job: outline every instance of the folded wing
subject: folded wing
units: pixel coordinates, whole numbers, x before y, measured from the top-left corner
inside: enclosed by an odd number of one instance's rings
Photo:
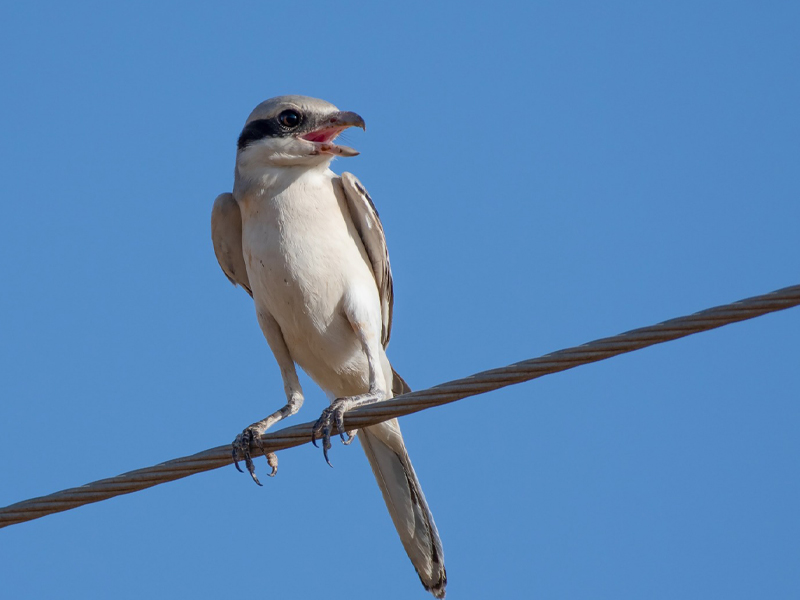
[[[378,289],[381,303],[382,319],[382,335],[381,339],[384,349],[388,344],[391,332],[393,303],[393,283],[388,251],[383,227],[371,198],[362,184],[354,175],[344,172],[340,178],[352,219],[358,232],[369,258]]]
[[[252,292],[249,282],[242,249],[242,221],[241,212],[237,202],[231,193],[222,193],[216,199],[212,209],[211,228],[213,245],[217,259],[227,278],[235,285],[240,285],[252,297]]]

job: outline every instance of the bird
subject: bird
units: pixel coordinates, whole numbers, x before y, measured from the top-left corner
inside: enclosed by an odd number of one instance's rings
[[[328,101],[290,94],[261,102],[250,114],[237,140],[233,193],[221,193],[213,203],[211,224],[213,248],[223,272],[232,283],[240,286],[253,298],[258,323],[279,366],[287,403],[277,411],[245,428],[233,441],[232,454],[237,470],[242,459],[253,480],[260,485],[250,451],[261,444],[260,436],[274,424],[298,412],[305,401],[295,366],[300,366],[331,400],[313,427],[312,442],[321,441],[324,458],[330,464],[331,435],[337,432],[345,445],[358,436],[403,545],[425,589],[438,598],[444,598],[447,581],[442,544],[435,522],[408,454],[397,418],[357,431],[344,431],[343,418],[347,410],[388,399],[411,390],[390,364],[386,352],[392,329],[393,282],[384,230],[373,201],[361,182],[347,171],[338,176],[329,168],[334,158],[357,156],[356,149],[334,143],[337,136],[350,127],[366,129],[364,119],[354,112],[342,111]],[[273,477],[277,472],[278,461],[274,453],[265,453]]]

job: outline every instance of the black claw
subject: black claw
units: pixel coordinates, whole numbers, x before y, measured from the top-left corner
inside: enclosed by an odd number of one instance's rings
[[[332,447],[330,441],[330,430],[328,426],[323,429],[323,451],[326,461],[329,465],[330,463],[327,456],[327,451]]]
[[[338,433],[343,443],[347,444],[345,436],[343,421],[343,414],[339,411],[334,411],[335,420]]]
[[[331,416],[330,407],[323,412],[323,415],[320,420],[324,419],[324,423],[322,429],[323,455],[328,465],[332,467],[331,463],[328,456],[328,451],[331,447],[330,439],[331,431]]]
[[[319,447],[316,442],[317,438],[316,433],[316,423],[313,430],[312,428],[312,433],[311,440],[313,445],[317,448]]]
[[[263,483],[262,485],[255,473],[255,470],[254,470],[250,472],[250,474],[254,482],[258,485],[263,487]]]
[[[256,475],[255,471],[255,467],[249,450],[249,444],[245,451],[245,461],[247,470],[251,476],[253,480],[257,485],[262,486]]]
[[[240,467],[239,464],[237,448],[234,442],[234,445],[232,451],[232,457],[236,468],[240,473],[244,473]]]

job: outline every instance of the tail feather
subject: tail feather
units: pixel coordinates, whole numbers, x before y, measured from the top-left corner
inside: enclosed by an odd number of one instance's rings
[[[392,391],[393,397],[408,393],[412,391],[410,387],[406,381],[392,368]]]
[[[359,431],[359,439],[370,464],[402,543],[425,588],[437,598],[444,598],[447,580],[442,545],[434,520],[405,447],[397,420],[393,419]],[[411,391],[406,383],[394,372],[393,390],[395,394]]]

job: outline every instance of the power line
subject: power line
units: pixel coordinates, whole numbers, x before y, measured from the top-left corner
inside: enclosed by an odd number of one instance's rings
[[[800,305],[800,284],[765,294],[631,331],[507,366],[483,372],[352,411],[345,416],[346,430],[358,429],[384,421],[533,379],[682,337]],[[44,496],[22,501],[0,509],[0,527],[8,526],[146,488],[224,466],[232,462],[230,445],[224,445],[192,455]],[[274,452],[310,442],[313,421],[265,434],[262,438],[264,452]],[[262,454],[255,446],[252,450],[254,456]]]

